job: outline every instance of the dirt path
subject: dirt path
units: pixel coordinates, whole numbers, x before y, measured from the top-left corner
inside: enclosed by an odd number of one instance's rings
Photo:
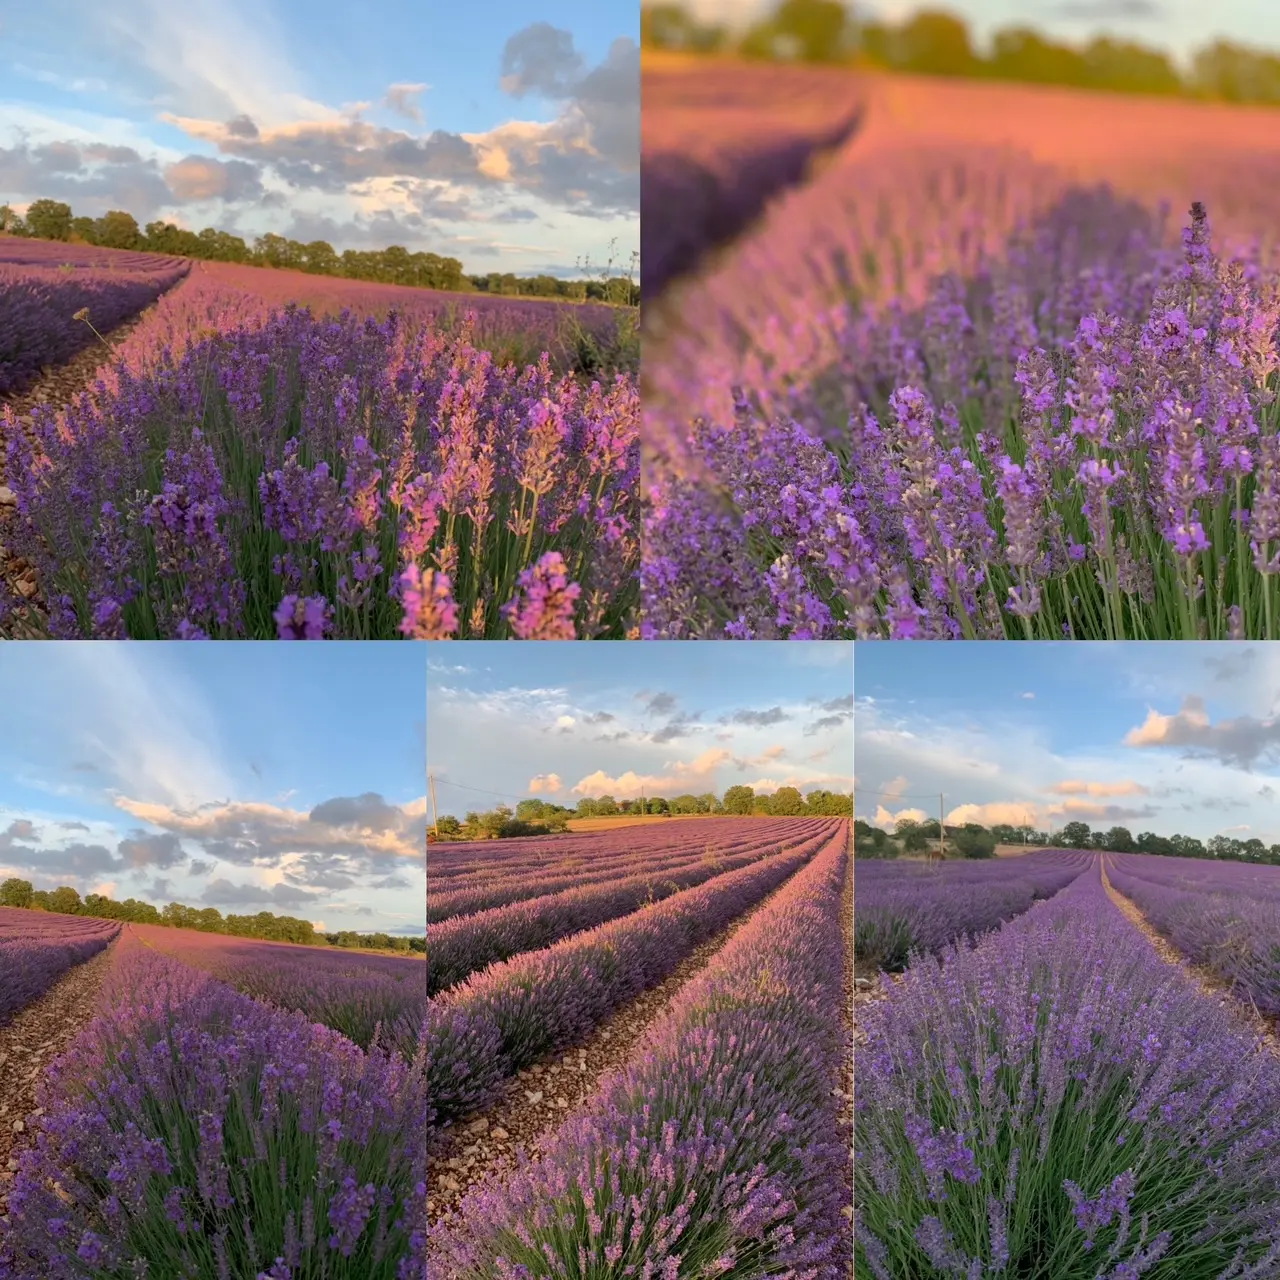
[[[599,1026],[586,1041],[557,1055],[555,1061],[536,1064],[509,1081],[503,1095],[483,1112],[464,1120],[445,1132],[429,1152],[431,1176],[427,1209],[430,1222],[448,1224],[464,1195],[483,1179],[499,1185],[514,1162],[517,1150],[540,1145],[554,1133],[574,1111],[596,1093],[605,1075],[624,1066],[643,1036],[668,1007],[679,991],[705,968],[730,939],[790,882],[790,878],[685,959],[662,983],[646,991]]]
[[[112,359],[115,350],[153,308],[149,306],[144,312],[104,334],[107,346],[96,340],[62,365],[46,368],[37,380],[23,392],[0,396],[0,574],[29,604],[14,606],[13,617],[0,631],[0,638],[22,638],[30,636],[32,623],[37,634],[42,633],[41,618],[44,606],[35,571],[24,559],[9,553],[6,535],[16,516],[16,499],[6,483],[7,439],[14,430],[30,431],[31,413],[38,405],[47,404],[59,409],[65,408],[81,393],[92,388],[100,369]],[[5,409],[11,411],[13,418],[7,419]],[[39,616],[30,618],[28,609]]]
[[[0,1027],[0,1223],[6,1219],[8,1189],[17,1165],[17,1154],[28,1139],[27,1121],[40,1112],[35,1103],[35,1087],[41,1075],[94,1015],[101,985],[112,961],[115,941],[95,956],[71,969],[40,997]]]
[[[1104,890],[1122,913],[1148,940],[1162,960],[1183,969],[1205,996],[1214,1000],[1231,1014],[1242,1030],[1251,1035],[1271,1053],[1280,1056],[1280,1025],[1261,1014],[1253,1004],[1237,995],[1233,986],[1211,970],[1189,960],[1148,922],[1140,909],[1127,897],[1113,886],[1107,873],[1108,860],[1104,855],[1100,868]]]

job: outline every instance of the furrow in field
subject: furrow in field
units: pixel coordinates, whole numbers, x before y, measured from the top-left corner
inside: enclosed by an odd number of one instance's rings
[[[0,1224],[6,1219],[8,1190],[17,1166],[17,1153],[27,1143],[31,1116],[40,1114],[36,1107],[36,1085],[44,1071],[61,1054],[93,1015],[103,980],[113,959],[114,938],[107,948],[67,971],[41,996],[0,1027]]]
[[[783,884],[685,957],[667,977],[612,1014],[583,1040],[552,1056],[558,1059],[532,1064],[507,1082],[498,1098],[482,1111],[443,1131],[429,1152],[431,1175],[427,1213],[433,1223],[445,1223],[468,1190],[486,1179],[500,1182],[512,1165],[519,1149],[531,1150],[562,1126],[571,1113],[596,1092],[603,1077],[626,1063],[639,1041],[685,986],[703,971],[738,931],[768,906],[784,888]]]
[[[1111,900],[1130,922],[1140,931],[1163,961],[1181,969],[1194,981],[1206,998],[1213,1000],[1229,1013],[1271,1053],[1280,1056],[1280,1023],[1263,1015],[1243,991],[1207,966],[1196,963],[1185,955],[1153,926],[1139,907],[1113,884],[1108,874],[1109,859],[1103,857],[1101,865],[1101,875],[1103,886]]]

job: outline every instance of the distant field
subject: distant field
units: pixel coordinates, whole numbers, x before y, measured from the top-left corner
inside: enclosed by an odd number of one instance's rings
[[[567,828],[572,831],[583,831],[606,830],[627,826],[665,822],[682,819],[705,819],[719,817],[723,819],[724,815],[695,814],[687,815],[625,815],[618,817],[601,817],[570,819]]]

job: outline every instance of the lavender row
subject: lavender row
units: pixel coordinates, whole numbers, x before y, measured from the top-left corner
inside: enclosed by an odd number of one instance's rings
[[[96,955],[108,945],[114,935],[114,929],[92,937],[0,940],[0,1023],[7,1021],[12,1015],[43,994],[70,969]]]
[[[20,390],[45,366],[61,364],[81,349],[99,340],[83,316],[101,333],[136,315],[186,276],[187,264],[171,265],[152,271],[115,272],[88,268],[67,272],[41,267],[22,267],[0,264],[0,395]]]
[[[285,1010],[296,1011],[339,1032],[366,1050],[376,1041],[411,1059],[416,1051],[426,1011],[427,993],[426,965],[422,961],[392,957],[350,956],[303,948],[241,941],[192,931],[133,926],[141,940],[183,962],[201,968],[246,995]]]
[[[673,1002],[668,1013],[652,1028],[630,1066],[605,1081],[593,1103],[570,1120],[535,1161],[526,1160],[503,1187],[472,1193],[459,1208],[460,1228],[434,1232],[431,1244],[452,1275],[488,1280],[519,1275],[535,1280],[573,1274],[789,1274],[817,1280],[846,1280],[852,1262],[850,1224],[840,1211],[848,1205],[851,1153],[841,1135],[834,1095],[846,1046],[839,1014],[843,953],[839,916],[841,892],[848,870],[846,834],[829,843]]]
[[[769,844],[732,856],[703,859],[663,870],[649,869],[608,883],[571,888],[451,920],[428,929],[429,991],[436,994],[487,966],[523,952],[544,948],[564,937],[624,915],[688,889],[784,851],[787,845]],[[814,848],[828,838],[830,826],[823,833],[790,847],[801,851]]]
[[[1274,1276],[1280,1266],[1280,1065],[1236,1030],[1228,1014],[1174,967],[1163,963],[1105,895],[1097,864],[1066,889],[970,948],[959,944],[920,959],[861,1019],[855,1123],[855,1234],[858,1270],[873,1280],[989,1275],[1051,1275],[1057,1280],[1130,1280],[1144,1274],[1223,1280]]]
[[[128,937],[104,988],[100,1014],[44,1076],[37,1095],[43,1109],[8,1193],[8,1218],[0,1229],[0,1274],[12,1280],[77,1280],[116,1275],[212,1276],[286,1280],[322,1275],[337,1280],[425,1280],[426,1159],[421,1124],[426,1101],[422,1065],[376,1050],[368,1053],[300,1014],[281,1014]]]
[[[0,941],[21,938],[54,939],[69,939],[87,936],[96,936],[104,932],[112,933],[115,927],[112,923],[91,917],[75,916],[20,908],[0,907]]]
[[[1107,872],[1114,887],[1133,901],[1151,924],[1188,958],[1207,967],[1226,980],[1263,1014],[1280,1018],[1280,897],[1258,898],[1206,886],[1180,885],[1171,877],[1164,883],[1143,874],[1145,857],[1114,855]]]
[[[430,1002],[425,1033],[429,1090],[428,1130],[434,1129],[483,1105],[495,1095],[501,1082],[546,1054],[573,1043],[614,1010],[666,977],[687,954],[781,884],[813,855],[789,851],[681,892],[658,904],[564,940],[540,952],[531,952],[494,966]]]
[[[89,245],[31,239],[0,234],[0,263],[61,269],[99,268],[109,270],[150,272],[162,271],[180,267],[186,269],[190,264],[181,258],[157,253],[113,249]]]
[[[1217,895],[1222,894],[1272,902],[1280,901],[1280,869],[1272,865],[1256,865],[1241,861],[1152,855],[1112,854],[1111,859],[1128,875],[1160,884]]]
[[[976,936],[1028,910],[1036,901],[1055,895],[1082,874],[1091,863],[1090,854],[1061,851],[1044,851],[995,862],[945,862],[939,867],[889,863],[858,863],[855,920],[855,958],[883,970],[901,970],[911,954],[932,952],[964,935]]]
[[[756,831],[713,843],[703,838],[675,840],[667,833],[609,854],[600,851],[597,856],[555,861],[544,869],[535,862],[530,864],[537,871],[509,876],[498,869],[478,884],[468,880],[463,887],[441,893],[432,890],[433,876],[428,872],[428,923],[432,923],[548,893],[643,870],[657,871],[694,861],[730,857],[755,849],[762,849],[787,838],[798,839],[814,829],[812,821],[807,827],[790,824],[784,828],[757,826]]]

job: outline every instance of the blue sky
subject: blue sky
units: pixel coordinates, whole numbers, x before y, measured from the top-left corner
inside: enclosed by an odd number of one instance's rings
[[[658,642],[627,644],[442,642],[428,645],[428,762],[435,775],[440,812],[458,815],[535,795],[572,807],[581,797],[611,794],[617,799],[723,790],[738,783],[769,793],[782,785],[848,791],[851,784],[852,643],[834,642]]]
[[[887,826],[900,816],[936,815],[941,792],[949,820],[1061,826],[1069,821],[1207,838],[1219,833],[1280,843],[1280,646],[1242,643],[973,643],[859,645],[855,665],[856,815]]]
[[[1059,39],[1080,42],[1095,34],[1108,33],[1164,48],[1183,60],[1193,48],[1222,37],[1254,45],[1280,47],[1280,6],[1273,0],[1221,0],[1209,5],[1200,0],[943,0],[939,3],[917,3],[913,0],[867,0],[852,6],[860,12],[896,21],[922,8],[943,8],[964,17],[980,42],[985,42],[998,27],[1028,24]],[[707,19],[727,23],[749,22],[777,7],[773,0],[686,0],[689,10]]]
[[[0,699],[6,725],[0,736],[0,879],[17,875],[44,889],[63,884],[113,897],[216,906],[226,914],[269,910],[310,920],[329,929],[422,933],[425,926],[425,660],[422,648],[371,642],[321,645],[68,642],[56,645],[9,645],[0,650]]]
[[[510,0],[465,5],[388,0],[374,11],[329,0],[194,0],[177,6],[158,0],[49,0],[43,5],[7,6],[0,22],[0,199],[20,209],[40,195],[66,200],[78,214],[125,207],[143,224],[160,216],[195,229],[212,224],[251,238],[270,230],[304,240],[327,239],[338,249],[401,245],[460,257],[469,271],[573,274],[579,257],[602,266],[613,239],[623,266],[638,243],[639,72],[637,0],[548,0],[537,8]]]

